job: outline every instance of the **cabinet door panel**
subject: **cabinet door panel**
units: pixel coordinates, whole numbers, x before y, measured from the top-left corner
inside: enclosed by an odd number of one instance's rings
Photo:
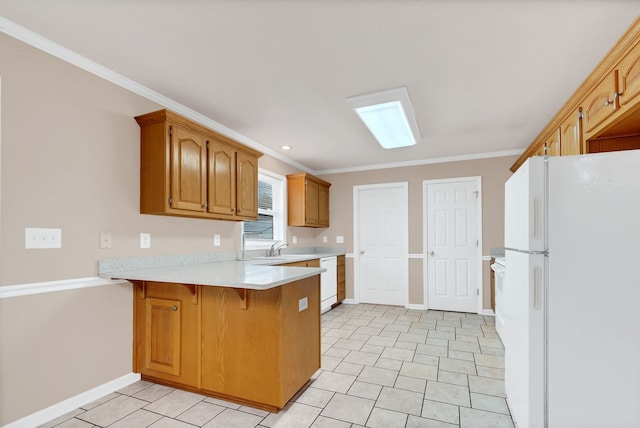
[[[582,142],[581,121],[579,113],[577,112],[571,115],[561,124],[560,129],[561,153],[563,156],[568,155],[577,155],[582,153]]]
[[[227,215],[234,215],[236,207],[236,154],[234,150],[210,140],[209,144],[208,161],[208,193],[208,210],[212,213]]]
[[[316,225],[319,223],[318,215],[319,209],[319,187],[317,183],[306,179],[305,184],[305,191],[306,195],[305,200],[305,221],[307,224]]]
[[[625,105],[634,100],[637,95],[640,94],[640,43],[638,43],[623,59],[620,63],[618,69],[619,76],[618,80],[619,84],[620,102],[620,106]]]
[[[178,209],[204,212],[206,197],[206,143],[204,138],[199,134],[177,126],[171,126],[171,196],[172,200],[171,207]]]
[[[172,300],[148,298],[145,303],[146,320],[145,331],[145,369],[152,370],[172,375],[179,376],[181,369],[181,302],[177,300]]]
[[[547,149],[547,154],[550,156],[560,156],[561,152],[560,135],[559,130],[555,131],[545,142]]]
[[[582,106],[583,110],[583,124],[585,133],[589,134],[593,132],[595,128],[612,115],[617,110],[617,72],[615,69],[599,84],[593,90],[585,99]]]
[[[318,188],[318,225],[329,227],[329,188],[321,184]]]
[[[237,156],[237,203],[237,216],[249,219],[257,219],[258,215],[257,184],[258,178],[258,159],[254,156],[246,154],[238,151]]]

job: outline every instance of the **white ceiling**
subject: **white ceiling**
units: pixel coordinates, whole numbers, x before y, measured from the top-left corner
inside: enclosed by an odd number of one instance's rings
[[[455,158],[469,158],[521,153],[640,13],[640,0],[165,0],[0,0],[1,16],[177,102],[242,135],[250,144],[318,172],[363,169],[384,164],[426,163]],[[408,89],[423,139],[414,147],[387,151],[380,148],[349,106],[346,97],[402,86]],[[279,148],[286,143],[294,148],[286,153]]]

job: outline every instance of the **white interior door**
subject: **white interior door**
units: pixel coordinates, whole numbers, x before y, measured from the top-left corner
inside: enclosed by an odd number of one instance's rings
[[[427,288],[427,308],[432,309],[466,312],[479,312],[481,308],[479,269],[480,262],[478,221],[479,191],[479,178],[425,181],[425,204],[426,224],[425,249]]]
[[[408,293],[408,187],[407,182],[354,187],[354,241],[356,278],[355,285],[355,295],[360,302],[368,303],[406,306]]]

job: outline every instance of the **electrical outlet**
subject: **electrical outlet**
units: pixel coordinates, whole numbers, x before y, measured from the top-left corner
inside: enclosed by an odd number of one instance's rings
[[[99,248],[102,249],[111,249],[112,247],[112,236],[111,232],[102,232],[100,233],[99,244]]]
[[[343,243],[344,243],[344,236],[337,236],[336,239],[336,243],[340,244]]]
[[[323,236],[322,238],[322,242],[324,243],[328,243],[328,238],[327,236]]]
[[[140,248],[147,249],[151,247],[151,238],[150,233],[140,233]]]
[[[221,244],[221,239],[219,234],[214,234],[214,244],[212,245],[219,247]]]
[[[292,244],[297,244],[297,236],[292,236]]]
[[[309,298],[305,297],[301,299],[299,299],[299,312],[301,312],[307,309],[308,307],[308,299]]]
[[[25,228],[25,249],[48,249],[61,248],[61,229],[57,228]]]

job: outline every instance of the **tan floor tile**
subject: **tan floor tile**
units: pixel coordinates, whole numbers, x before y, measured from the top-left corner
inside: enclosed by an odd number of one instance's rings
[[[403,333],[402,332],[398,338],[398,340],[417,343],[422,344],[426,343],[427,336],[422,334]]]
[[[440,357],[447,357],[447,347],[443,346],[424,344],[418,344],[416,351],[416,353]]]
[[[424,418],[436,420],[443,422],[455,424],[459,424],[459,407],[456,405],[438,402],[429,400],[425,400],[422,409],[422,417]]]
[[[402,368],[399,373],[403,376],[411,377],[429,380],[437,380],[437,375],[438,369],[436,366],[417,363],[411,362],[403,362]]]
[[[475,393],[471,392],[471,398],[472,408],[510,415],[509,409],[506,402],[505,398],[498,397]]]
[[[290,403],[282,410],[276,414],[271,414],[261,422],[262,425],[273,428],[290,428],[309,427],[319,415],[322,410],[319,408],[299,403]]]
[[[480,347],[477,342],[463,341],[449,341],[449,350],[464,351],[464,352],[479,353],[480,351]]]
[[[131,396],[153,385],[151,382],[145,381],[140,380],[125,387],[117,391],[118,393]]]
[[[109,428],[131,428],[135,427],[144,428],[148,427],[163,418],[163,416],[158,414],[141,409],[131,414],[124,418],[109,426]]]
[[[330,391],[338,392],[342,393],[346,393],[356,379],[356,377],[351,375],[347,375],[339,373],[327,372],[323,372],[312,384],[313,387]]]
[[[504,369],[493,368],[491,367],[477,366],[477,368],[478,376],[499,379],[505,380],[505,373]]]
[[[157,413],[173,418],[189,409],[206,398],[205,396],[181,390],[175,390],[156,401],[144,407],[143,409]]]
[[[226,409],[224,407],[205,402],[200,402],[178,416],[177,415],[176,419],[195,425],[200,426],[204,425]]]
[[[318,416],[310,428],[349,428],[353,426],[350,423],[322,416]]]
[[[402,366],[402,360],[393,360],[384,358],[380,358],[376,364],[376,367],[381,368],[383,368],[393,370],[400,370]]]
[[[503,380],[483,377],[473,376],[469,376],[469,388],[471,392],[489,395],[506,398],[505,388],[505,384]]]
[[[55,427],[57,428],[92,428],[94,425],[90,423],[80,420],[80,419],[73,418],[68,420],[67,420],[60,424]]]
[[[96,407],[78,416],[78,418],[90,423],[104,427],[110,425],[149,404],[148,402],[124,395],[120,395],[120,396]]]
[[[204,426],[204,428],[253,428],[258,424],[262,422],[263,418],[236,410],[227,408]]]
[[[367,342],[368,345],[374,345],[386,347],[392,347],[395,345],[396,339],[391,337],[372,336]]]
[[[309,387],[296,399],[297,402],[315,407],[324,408],[329,401],[333,396],[335,392]]]
[[[408,390],[409,391],[418,392],[424,394],[426,386],[426,379],[422,379],[411,377],[401,376],[399,375],[393,388]]]
[[[470,407],[469,388],[461,386],[443,383],[432,381],[428,381],[425,393],[425,399],[440,402],[461,406]]]
[[[387,387],[384,387],[376,401],[376,406],[385,409],[420,416],[424,398],[424,394],[405,390]]]
[[[351,351],[347,349],[343,349],[335,348],[331,347],[331,348],[327,350],[324,354],[325,355],[333,357],[344,358]]]
[[[241,405],[227,401],[211,397],[207,397],[204,401],[205,402],[218,405],[227,408],[236,409],[240,409]],[[321,369],[318,372],[322,373]]]
[[[413,362],[422,364],[438,366],[439,364],[439,357],[435,356],[422,354],[418,354],[416,353],[413,358]]]
[[[356,381],[348,391],[348,395],[358,396],[357,397],[370,399],[375,400],[377,399],[382,389],[382,386],[374,384]]]
[[[387,347],[380,356],[383,358],[406,361],[413,361],[414,351],[406,349],[402,349],[392,348]]]
[[[371,353],[359,351],[351,351],[344,359],[343,361],[348,363],[365,365],[372,366],[376,363],[380,355],[375,353]]]
[[[385,409],[374,407],[367,422],[367,427],[376,428],[405,428],[407,418],[407,414]]]
[[[474,375],[476,374],[476,366],[474,362],[447,358],[440,358],[440,362],[439,366],[441,370],[447,371],[467,374]]]
[[[334,370],[334,372],[339,373],[356,376],[358,376],[364,367],[363,365],[350,363],[346,362],[341,362]]]
[[[326,351],[321,357],[321,367],[323,370],[332,371],[334,370],[336,366],[342,362],[342,358],[334,357],[326,355]]]
[[[513,428],[514,426],[510,416],[468,408],[461,408],[460,411],[461,422],[460,427],[463,428]]]
[[[414,342],[407,342],[398,340],[394,346],[394,348],[409,350],[414,351],[416,350],[418,344]]]
[[[409,415],[406,426],[406,428],[459,428],[458,424],[451,424],[430,419],[421,418],[411,415]]]
[[[359,341],[347,339],[341,339],[333,345],[333,347],[337,348],[353,350],[359,350],[365,345],[365,341]]]
[[[463,386],[468,386],[468,376],[463,373],[449,372],[441,370],[438,373],[438,382],[447,383]]]
[[[393,386],[399,371],[366,366],[363,370],[358,377],[358,381],[372,383],[384,386]]]
[[[374,406],[375,401],[348,395],[336,394],[334,396],[321,413],[324,416],[344,421],[363,425],[365,424]]]
[[[475,361],[478,366],[482,366],[505,369],[505,364],[504,357],[500,356],[487,355],[483,354],[475,354]]]
[[[65,414],[46,423],[39,426],[37,427],[40,428],[51,428],[55,426],[60,425],[61,423],[74,418],[76,416],[81,414],[85,412],[85,410],[81,409],[76,409],[73,411]]]
[[[150,402],[153,402],[175,390],[174,388],[169,387],[162,385],[157,384],[153,384],[153,385],[133,395],[133,397]]]

